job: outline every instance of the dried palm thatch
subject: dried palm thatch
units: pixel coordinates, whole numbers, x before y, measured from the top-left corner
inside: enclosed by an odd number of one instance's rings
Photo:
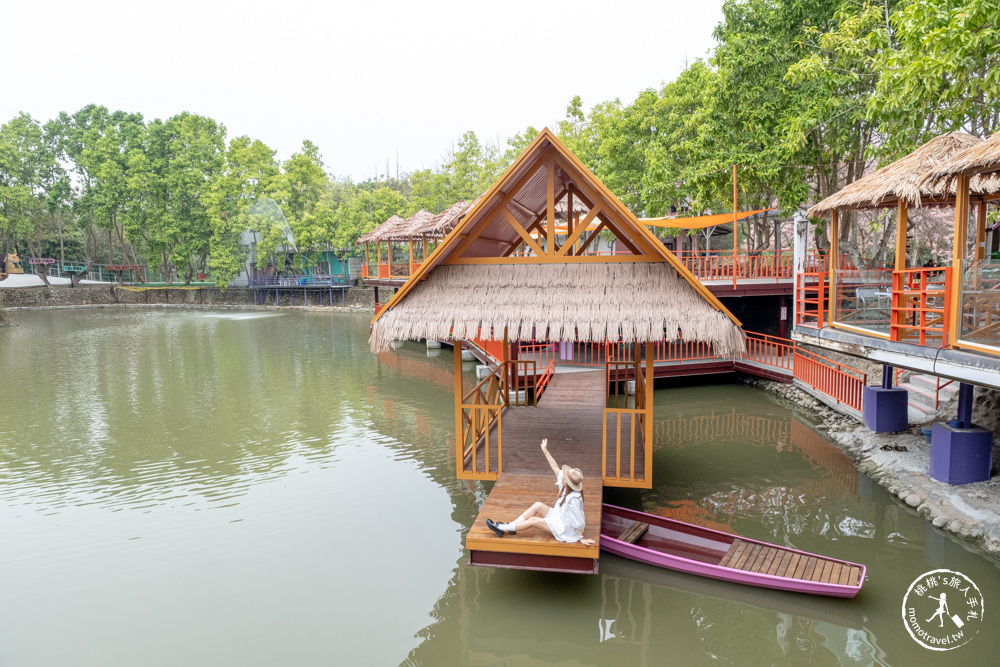
[[[373,243],[383,241],[385,233],[405,221],[398,215],[394,215],[382,223],[372,230],[358,238],[357,244]]]
[[[934,198],[946,198],[955,194],[954,184],[941,183],[929,185],[925,182],[929,174],[962,152],[984,143],[981,139],[962,132],[951,132],[932,139],[908,155],[854,182],[810,208],[806,214],[810,216],[821,215],[837,209],[853,209],[890,206],[895,206],[899,200],[905,200],[912,209],[932,202]],[[1000,177],[974,178],[972,185],[975,192],[986,194],[1000,192]]]
[[[369,343],[374,352],[389,350],[392,340],[467,338],[503,335],[505,326],[511,339],[543,338],[548,340],[601,342],[621,339],[627,342],[649,342],[678,339],[682,333],[684,340],[710,342],[718,355],[744,356],[745,340],[742,330],[723,312],[716,310],[668,263],[569,263],[565,264],[439,265],[426,281],[413,288],[406,299],[381,316],[373,325]]]
[[[436,216],[426,210],[422,209],[412,216],[400,222],[394,226],[388,227],[382,234],[380,240],[396,242],[406,241],[420,237],[419,229]]]
[[[996,178],[1000,169],[1000,132],[997,132],[984,141],[973,145],[931,171],[925,181],[933,186],[954,188],[954,179],[958,174],[970,171],[984,175],[989,174]]]
[[[429,238],[442,238],[450,232],[466,214],[473,204],[465,200],[459,200],[444,211],[435,216],[413,231],[417,236],[426,236]]]

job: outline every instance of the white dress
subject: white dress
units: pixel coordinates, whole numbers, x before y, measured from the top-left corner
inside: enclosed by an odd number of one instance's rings
[[[580,532],[585,528],[585,520],[581,493],[570,490],[561,504],[557,501],[556,506],[551,508],[545,519],[553,535],[557,540],[569,543],[578,542],[581,538]],[[565,492],[563,477],[563,473],[560,469],[556,483],[560,490],[560,497]]]

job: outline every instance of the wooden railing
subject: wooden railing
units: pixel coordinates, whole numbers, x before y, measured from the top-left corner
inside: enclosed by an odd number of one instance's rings
[[[388,262],[380,262],[378,265],[378,279],[388,279],[391,277],[390,270],[390,266]]]
[[[794,377],[835,400],[860,412],[863,407],[863,389],[867,381],[866,373],[821,356],[797,348],[794,353]]]
[[[502,471],[502,411],[507,405],[504,376],[491,373],[463,397],[461,405],[462,434],[455,451],[459,453],[459,470],[478,479],[495,479]],[[496,453],[496,471],[491,471],[491,433]],[[481,450],[483,454],[483,463],[480,469],[479,456]]]
[[[950,311],[952,267],[908,268],[893,272],[892,311],[890,338],[894,341],[912,342],[923,346],[932,341],[939,345],[949,344],[948,315]]]
[[[631,361],[608,361],[605,366],[608,391],[607,405],[603,413],[602,446],[602,475],[605,483],[617,486],[643,486],[649,475],[648,471],[651,464],[652,443],[646,428],[652,424],[652,409],[647,394],[646,380],[640,360],[640,356],[637,351]],[[614,470],[609,472],[609,431],[614,434]],[[635,396],[633,407],[628,407],[628,382],[634,382]],[[639,477],[636,463],[637,457],[641,457],[642,468],[647,472]],[[623,445],[628,456],[627,465],[623,466]],[[623,428],[628,425],[628,433],[625,444],[623,442]]]

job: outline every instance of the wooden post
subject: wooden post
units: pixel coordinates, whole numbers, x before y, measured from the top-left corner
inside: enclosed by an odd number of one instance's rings
[[[836,271],[839,261],[839,210],[835,209],[831,212],[830,241],[830,247],[828,257],[829,285],[828,290],[828,323],[832,328],[836,315],[837,294],[836,275]]]
[[[965,174],[959,174],[956,179],[956,194],[951,289],[949,308],[950,312],[946,313],[948,324],[948,344],[953,343],[960,335],[962,305],[961,300],[962,278],[962,265],[965,258],[969,199],[969,176]]]
[[[413,275],[413,241],[412,236],[409,240],[409,268],[408,275]]]
[[[898,325],[905,325],[907,316],[902,292],[905,287],[905,281],[904,276],[901,272],[906,268],[907,257],[906,250],[906,236],[908,225],[908,206],[905,200],[899,199],[897,206],[897,226],[896,231],[894,268],[891,291],[896,292],[899,285],[899,294],[893,293],[890,302],[898,308],[894,315],[894,323]]]
[[[567,214],[567,239],[572,238],[574,230],[573,201],[573,194],[571,189],[567,193],[567,203],[568,207]],[[575,254],[572,247],[567,250],[567,255],[571,255]]]
[[[986,221],[987,203],[982,200],[977,204],[976,235],[975,258],[977,262],[985,259],[986,253]]]
[[[508,329],[505,325],[504,329],[502,357],[501,382],[501,389],[504,394],[504,405],[509,407],[509,372],[510,366],[508,333]]]
[[[426,262],[428,255],[428,240],[425,234],[422,238],[422,244],[423,250],[421,262]]]
[[[653,405],[654,365],[653,342],[646,342],[646,371],[645,410],[644,429],[643,433],[644,449],[645,483],[647,488],[651,488],[652,472],[653,411]]]
[[[546,166],[546,174],[547,178],[546,187],[547,215],[547,246],[544,251],[548,255],[555,255],[555,204],[554,200],[555,190],[555,164],[554,160],[550,160]]]
[[[456,458],[456,469],[459,477],[464,477],[464,455],[462,402],[464,389],[462,379],[462,341],[456,337],[453,341],[455,392],[455,422],[456,434],[455,438]],[[475,461],[475,453],[472,460]]]
[[[736,289],[737,283],[737,279],[736,275],[738,247],[737,239],[738,235],[737,224],[737,165],[733,164],[733,261],[732,265],[733,281],[733,288]],[[708,251],[705,256],[708,256]]]
[[[902,199],[898,201],[897,210],[897,221],[896,238],[895,259],[894,270],[901,271],[906,268],[906,240],[908,224],[908,207],[906,201]]]
[[[391,280],[392,278],[392,243],[391,239],[386,241],[387,250],[388,258],[387,256],[388,268],[388,279]]]

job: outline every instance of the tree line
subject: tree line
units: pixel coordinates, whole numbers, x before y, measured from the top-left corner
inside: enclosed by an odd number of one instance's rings
[[[695,211],[723,211],[732,205],[732,165],[738,165],[740,209],[778,206],[789,211],[832,194],[878,164],[896,159],[937,134],[958,129],[983,137],[1000,128],[1000,8],[990,0],[726,0],[710,56],[690,62],[674,80],[644,91],[633,102],[603,101],[586,110],[579,96],[570,102],[557,130],[562,140],[639,216],[662,216],[684,205]],[[393,215],[407,216],[422,208],[437,213],[459,199],[471,199],[485,190],[538,132],[530,126],[501,145],[464,133],[439,167],[357,181],[328,174],[317,146],[305,140],[300,151],[281,163],[266,143],[244,136],[228,139],[224,124],[186,111],[163,121],[91,104],[42,123],[23,112],[0,127],[0,247],[42,257],[125,264],[148,262],[168,279],[190,280],[199,272],[224,285],[244,268],[248,250],[239,237],[249,230],[255,234],[258,266],[288,261],[288,231],[294,240],[294,265],[312,263],[324,252],[351,253],[356,238]],[[891,235],[892,216],[845,216],[840,246],[858,253],[874,232]],[[748,220],[743,234],[755,249],[773,245],[773,227],[761,217]],[[818,246],[826,246],[822,220],[813,220]]]

